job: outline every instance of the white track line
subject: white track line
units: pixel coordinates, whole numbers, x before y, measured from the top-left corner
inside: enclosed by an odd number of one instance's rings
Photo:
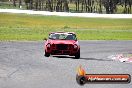
[[[9,13],[20,13],[31,14],[44,15],[53,16],[51,15],[60,16],[65,16],[78,17],[82,17],[97,18],[132,18],[132,14],[105,14],[91,13],[75,13],[61,12],[54,12],[44,11],[40,11],[26,10],[12,9],[0,9],[0,13],[4,12]]]

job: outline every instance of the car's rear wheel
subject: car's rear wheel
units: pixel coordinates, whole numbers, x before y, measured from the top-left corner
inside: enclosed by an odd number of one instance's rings
[[[51,56],[50,55],[50,53],[47,53],[46,50],[44,56],[47,57]]]
[[[77,53],[75,55],[75,59],[79,59],[80,57],[80,48]]]

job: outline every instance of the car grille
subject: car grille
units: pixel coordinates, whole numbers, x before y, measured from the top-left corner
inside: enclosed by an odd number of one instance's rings
[[[67,50],[68,48],[68,44],[57,44],[56,47],[58,50]]]

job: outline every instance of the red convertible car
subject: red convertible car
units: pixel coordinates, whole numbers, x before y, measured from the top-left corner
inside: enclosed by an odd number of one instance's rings
[[[48,39],[47,38],[44,46],[45,56],[48,57],[51,55],[66,55],[75,56],[76,59],[79,59],[80,57],[80,46],[77,40],[76,36],[74,32],[53,32],[49,34],[49,38]]]

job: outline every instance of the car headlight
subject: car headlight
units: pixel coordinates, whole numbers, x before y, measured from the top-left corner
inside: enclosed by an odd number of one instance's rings
[[[75,43],[74,48],[75,49],[78,47]]]
[[[50,47],[52,45],[48,44],[47,43],[47,47]]]

